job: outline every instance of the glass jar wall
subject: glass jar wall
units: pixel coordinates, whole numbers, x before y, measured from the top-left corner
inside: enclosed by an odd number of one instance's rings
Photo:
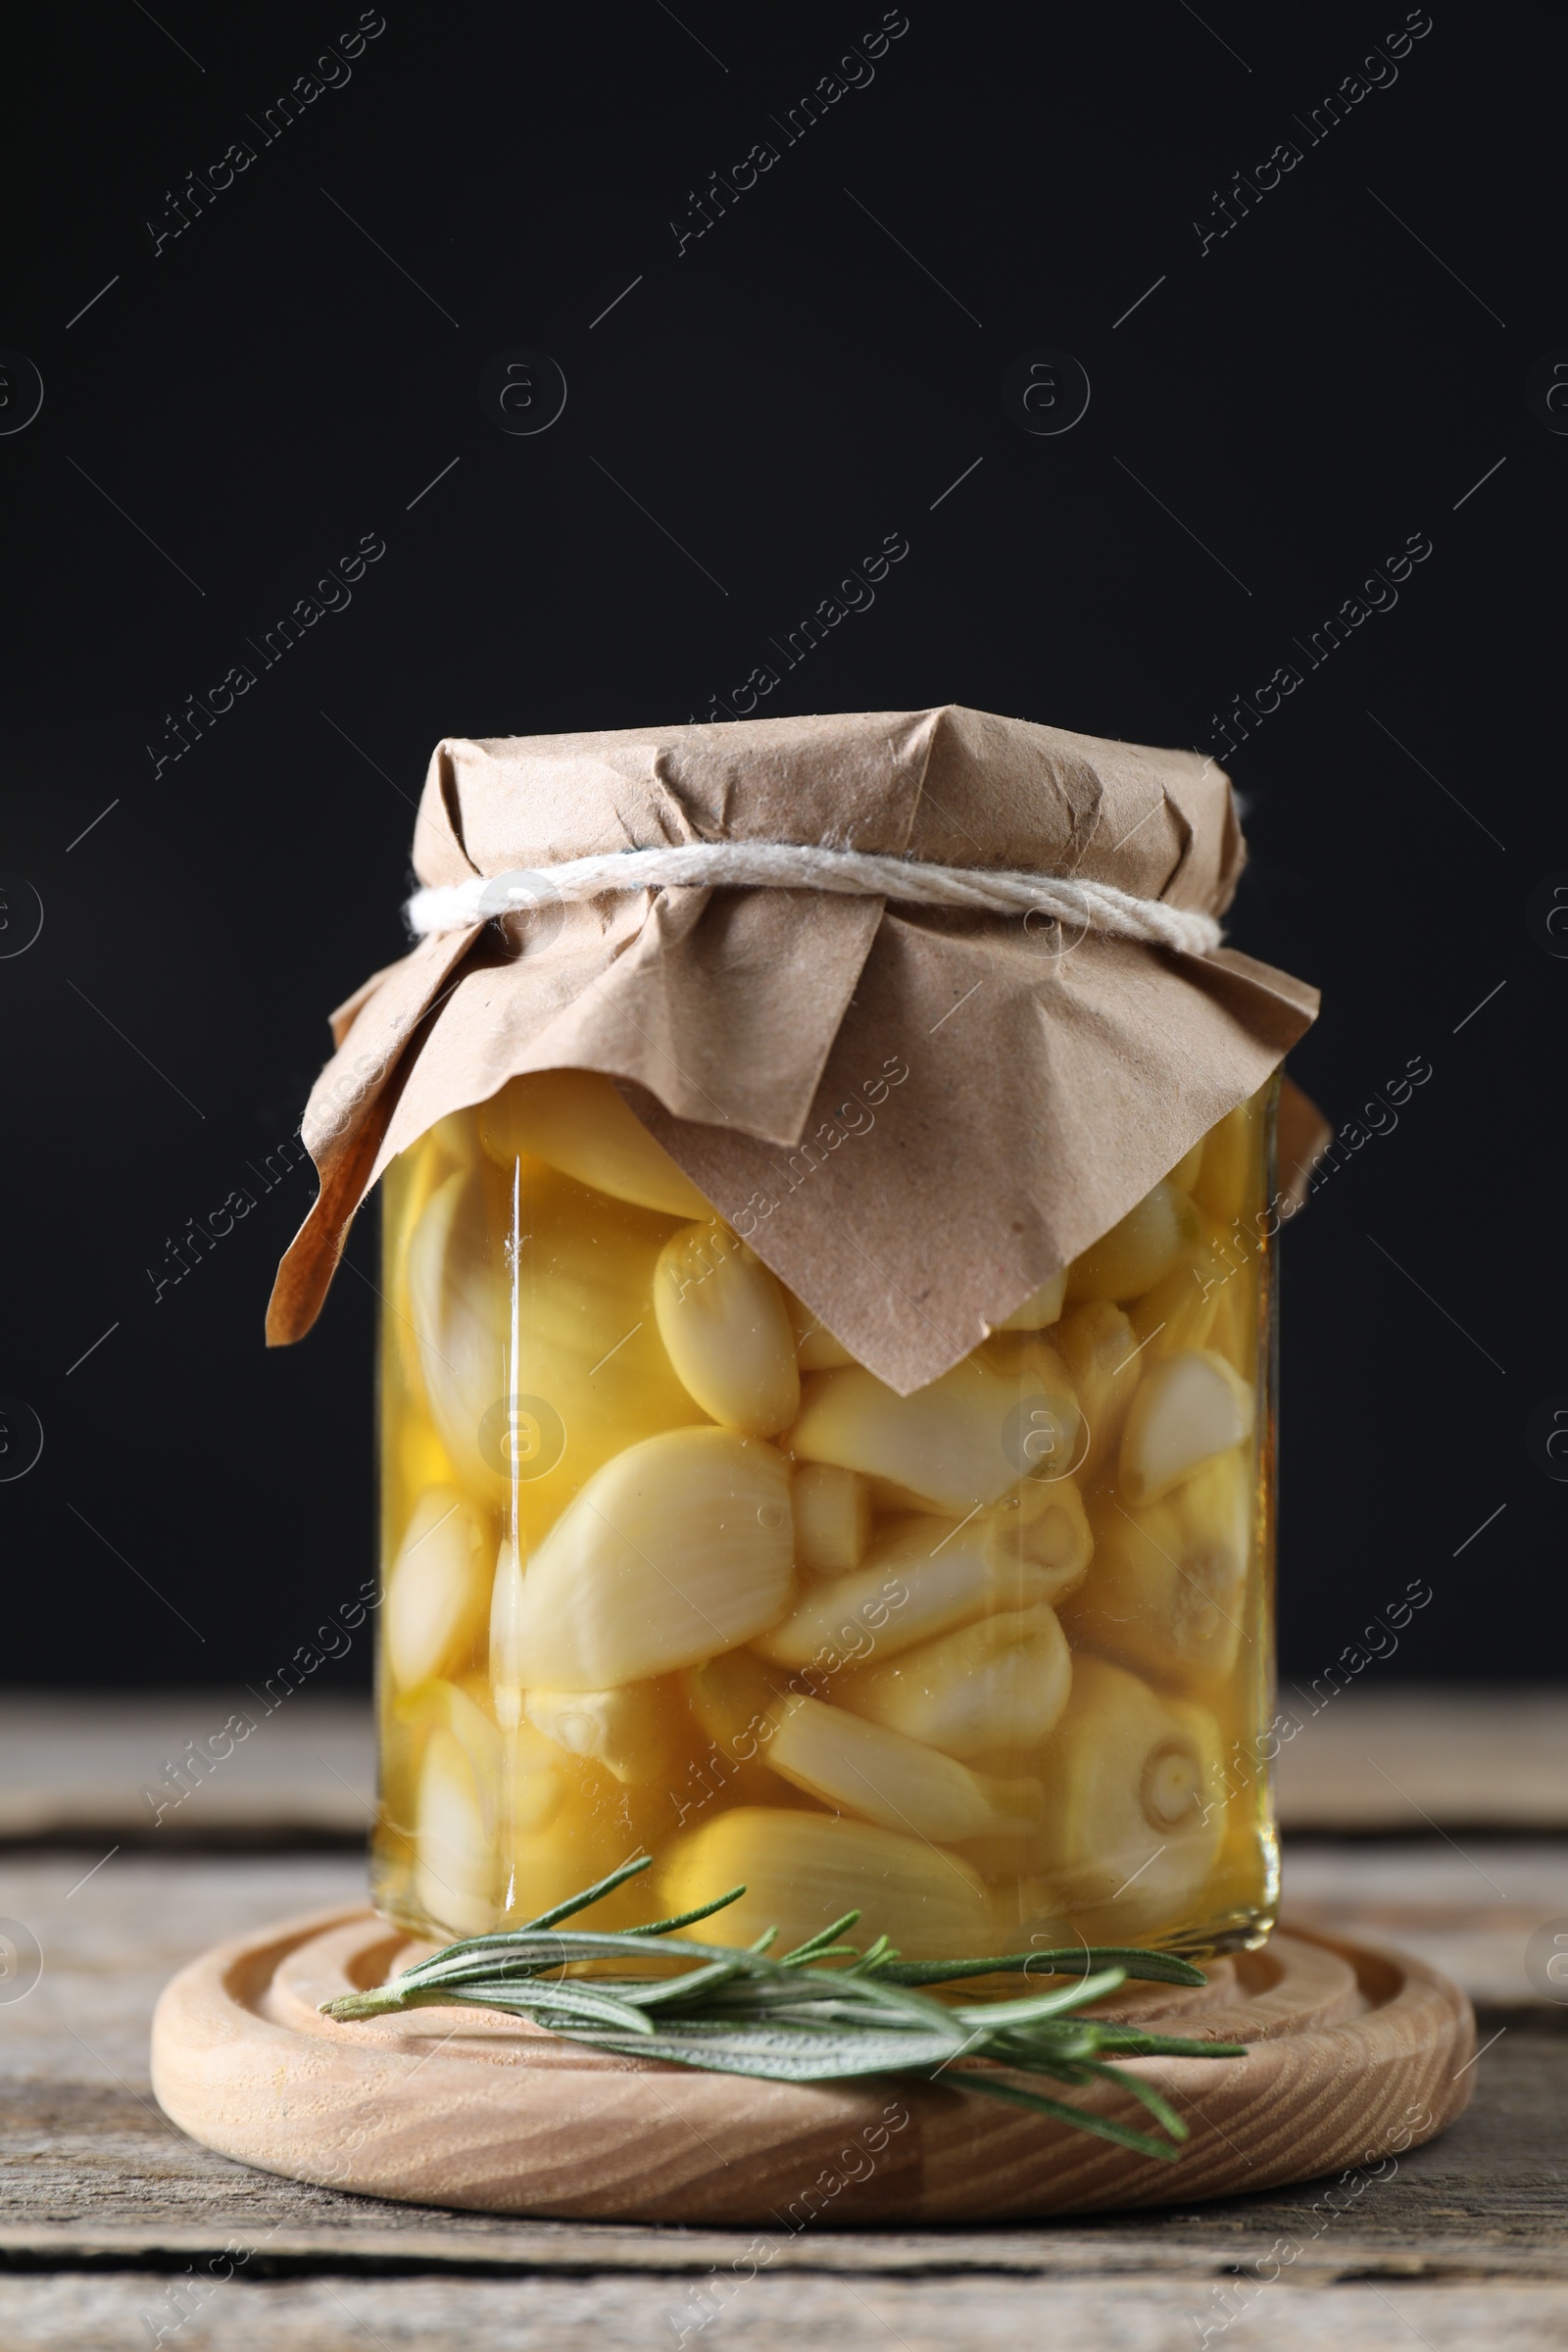
[[[784,1950],[852,1906],[914,1959],[1089,1942],[1155,1942],[1200,1953],[1260,1939],[1274,1917],[1277,1866],[1262,1736],[1272,1695],[1270,1200],[1273,1082],[1221,1122],[1115,1227],[942,1379],[903,1399],[857,1363],[720,1220],[601,1076],[567,1071],[514,1080],[485,1106],[447,1118],[393,1163],[383,1184],[381,1770],[373,1887],[386,1916],[441,1939],[523,1922],[645,1849],[656,1865],[583,1920],[626,1927],[688,1908],[744,1881],[749,1893],[701,1932],[736,1943],[776,1923]]]

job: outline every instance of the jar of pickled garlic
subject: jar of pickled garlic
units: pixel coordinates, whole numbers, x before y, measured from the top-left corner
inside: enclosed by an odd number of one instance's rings
[[[785,1951],[852,1909],[913,1960],[1141,1942],[1203,1954],[1261,1940],[1275,1916],[1278,1863],[1271,1804],[1274,1238],[1289,1207],[1273,1166],[1282,1055],[1313,1017],[1313,992],[1217,942],[1245,854],[1227,781],[1206,762],[952,709],[440,745],[419,810],[415,950],[349,1002],[304,1125],[322,1190],[278,1277],[269,1333],[293,1340],[317,1314],[355,1206],[377,1184],[382,1207],[380,1789],[371,1873],[386,1917],[441,1940],[524,1924],[644,1853],[653,1865],[582,1915],[585,1926],[633,1927],[746,1889],[703,1934],[740,1943],[775,1927]]]

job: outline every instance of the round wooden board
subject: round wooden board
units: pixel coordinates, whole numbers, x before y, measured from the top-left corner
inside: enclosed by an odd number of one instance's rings
[[[1149,2058],[1130,2062],[1168,2095],[1192,2132],[1176,2163],[1161,2162],[956,2087],[883,2077],[846,2085],[784,2085],[609,2056],[484,2011],[429,2008],[345,2027],[318,2015],[320,2001],[376,1984],[426,1949],[366,1910],[317,1915],[214,1948],[170,1983],[155,2013],[151,2065],[156,2095],[174,2124],[216,2151],[275,2174],[398,2200],[538,2217],[785,2228],[1011,2219],[1251,2192],[1371,2162],[1431,2137],[1461,2113],[1473,2085],[1474,2016],[1458,1988],[1414,1958],[1302,1933],[1277,1932],[1265,1949],[1212,1963],[1205,1988],[1131,1984],[1102,2010],[1187,2035],[1247,2041],[1245,2060]],[[1148,2118],[1127,2092],[1105,2083],[1060,2095],[1137,2125]]]

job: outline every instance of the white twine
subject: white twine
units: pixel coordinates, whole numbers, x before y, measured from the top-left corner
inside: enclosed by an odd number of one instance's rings
[[[956,867],[844,849],[753,841],[724,841],[611,853],[414,893],[404,909],[411,928],[420,938],[466,928],[500,915],[586,901],[611,892],[632,892],[669,887],[717,887],[806,889],[853,896],[880,896],[895,902],[1009,914],[1037,913],[1065,925],[1196,956],[1212,953],[1224,936],[1214,917],[1117,890],[1108,884],[1061,878],[1028,871]]]

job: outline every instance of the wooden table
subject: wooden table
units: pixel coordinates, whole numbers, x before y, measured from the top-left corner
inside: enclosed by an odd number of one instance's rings
[[[126,1705],[68,1698],[11,1703],[0,1718],[0,1911],[39,1939],[45,1972],[33,1991],[0,2006],[0,2063],[8,2128],[0,2144],[0,2348],[167,2345],[194,2352],[462,2346],[464,2352],[687,2345],[705,2352],[771,2352],[809,2329],[849,2351],[1055,2344],[1148,2352],[1224,2342],[1242,2347],[1553,2347],[1568,2334],[1568,2008],[1524,1956],[1532,1933],[1568,1919],[1568,1695],[1348,1692],[1312,1721],[1286,1756],[1287,1906],[1300,1919],[1400,1943],[1445,1967],[1472,1993],[1483,2015],[1476,2101],[1449,2135],[1371,2176],[1208,2205],[1023,2228],[775,2235],[514,2222],[349,2198],[242,2170],[182,2139],[152,2102],[147,2076],[148,2015],[167,1976],[209,1941],[363,1891],[359,1838],[371,1766],[364,1711],[297,1698],[154,1830],[141,1788],[229,1712],[224,1693]]]

